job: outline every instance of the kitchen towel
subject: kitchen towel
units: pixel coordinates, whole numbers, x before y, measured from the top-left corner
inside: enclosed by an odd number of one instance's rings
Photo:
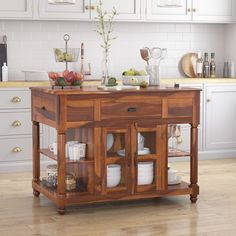
[[[183,5],[182,0],[158,0],[157,6],[158,5],[160,7],[182,7]]]
[[[6,42],[7,40],[6,36],[3,36],[3,37],[2,41],[4,41],[0,43],[0,81],[2,81],[2,69],[1,69],[3,65],[4,62],[8,63],[7,62],[7,46]]]

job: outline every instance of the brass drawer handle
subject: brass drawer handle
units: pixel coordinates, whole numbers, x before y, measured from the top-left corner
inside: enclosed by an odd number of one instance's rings
[[[20,103],[21,102],[21,98],[19,97],[13,97],[11,100],[12,103]]]
[[[128,112],[136,112],[137,110],[137,108],[135,107],[129,107],[128,110]]]
[[[95,6],[91,6],[90,8],[91,10],[95,10]]]
[[[193,12],[196,12],[196,8],[193,8]]]
[[[22,152],[22,148],[18,147],[14,147],[12,150],[12,152],[17,153],[18,153]]]
[[[89,10],[90,8],[87,4],[85,7],[85,10]]]
[[[23,124],[18,120],[16,122],[15,120],[12,124],[13,127],[19,127]]]
[[[190,12],[191,12],[191,8],[188,8],[187,11]]]

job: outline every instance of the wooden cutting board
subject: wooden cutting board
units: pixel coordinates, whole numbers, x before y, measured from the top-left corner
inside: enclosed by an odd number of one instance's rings
[[[196,69],[197,57],[198,57],[197,53],[188,53],[184,55],[181,60],[181,67],[182,71],[186,76],[191,78],[195,78],[197,77],[196,73]]]

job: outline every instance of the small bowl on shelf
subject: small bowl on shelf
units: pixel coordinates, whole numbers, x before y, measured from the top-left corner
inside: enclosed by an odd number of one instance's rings
[[[77,62],[78,60],[80,48],[68,48],[66,52],[65,48],[54,48],[54,53],[56,62]]]
[[[81,87],[84,79],[84,77],[82,73],[65,70],[64,72],[48,72],[48,74],[50,81],[51,86],[53,87],[57,86],[62,87]]]

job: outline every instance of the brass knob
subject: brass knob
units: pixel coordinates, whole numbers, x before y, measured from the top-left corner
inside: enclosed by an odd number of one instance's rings
[[[14,147],[12,150],[12,152],[17,153],[22,152],[22,149],[19,147]]]
[[[22,125],[20,121],[18,120],[17,120],[13,122],[12,125],[14,127],[18,127]]]
[[[95,10],[95,6],[91,6],[90,8],[91,10]]]
[[[207,103],[211,102],[211,99],[209,97],[207,100]]]
[[[90,8],[87,4],[85,7],[85,10],[89,10]]]
[[[191,8],[188,8],[187,11],[190,12],[191,12]]]
[[[196,12],[196,8],[192,8],[194,9],[191,11]]]
[[[13,97],[11,100],[12,103],[17,103],[21,102],[21,98],[19,97]]]

